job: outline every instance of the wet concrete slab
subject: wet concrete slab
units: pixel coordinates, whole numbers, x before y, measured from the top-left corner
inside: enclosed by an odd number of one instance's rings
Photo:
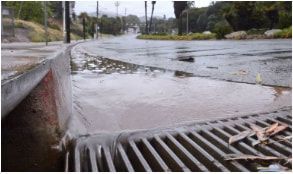
[[[172,71],[159,68],[138,65],[119,61],[115,61],[110,59],[84,55],[79,49],[73,50],[74,55],[71,63],[72,69],[74,113],[84,124],[90,133],[97,132],[117,132],[125,130],[148,129],[153,128],[170,126],[190,122],[208,120],[216,118],[222,118],[240,116],[270,111],[287,106],[291,106],[291,88],[273,87],[258,85],[238,83],[195,77],[193,74],[180,71]]]

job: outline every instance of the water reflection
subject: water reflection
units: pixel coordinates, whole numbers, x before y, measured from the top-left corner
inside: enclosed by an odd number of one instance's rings
[[[71,60],[71,74],[75,74],[85,72],[89,72],[101,74],[111,74],[115,73],[122,74],[128,74],[147,73],[145,74],[152,73],[156,74],[159,73],[164,73],[168,71],[164,69],[160,68],[144,66],[128,63],[121,61],[114,60],[102,57],[86,56],[86,60],[77,60],[75,59]]]

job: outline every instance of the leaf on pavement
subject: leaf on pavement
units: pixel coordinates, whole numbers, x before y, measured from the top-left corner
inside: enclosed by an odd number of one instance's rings
[[[273,124],[268,127],[265,132],[267,134],[272,134],[270,133],[274,132],[274,130],[278,127],[278,123],[277,122]]]
[[[276,134],[286,129],[287,127],[288,129],[288,125],[284,124],[281,124],[279,125],[272,131],[273,132],[268,135],[271,136]]]
[[[260,142],[265,141],[269,138],[265,135],[265,130],[261,128],[254,124],[250,124],[251,129],[254,131],[257,137]]]

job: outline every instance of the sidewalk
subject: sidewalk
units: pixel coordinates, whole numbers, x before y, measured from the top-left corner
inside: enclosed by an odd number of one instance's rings
[[[46,45],[45,47],[45,43],[23,43],[17,42],[19,43],[2,43],[1,46],[1,73],[2,73],[1,77],[2,83],[4,79],[5,80],[10,79],[27,71],[39,64],[65,46],[67,46],[61,42],[50,42],[47,47]]]

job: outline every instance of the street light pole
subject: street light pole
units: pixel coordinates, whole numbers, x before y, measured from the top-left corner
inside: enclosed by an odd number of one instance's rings
[[[118,18],[118,8],[120,4],[117,0],[115,3],[116,9],[116,15]]]

